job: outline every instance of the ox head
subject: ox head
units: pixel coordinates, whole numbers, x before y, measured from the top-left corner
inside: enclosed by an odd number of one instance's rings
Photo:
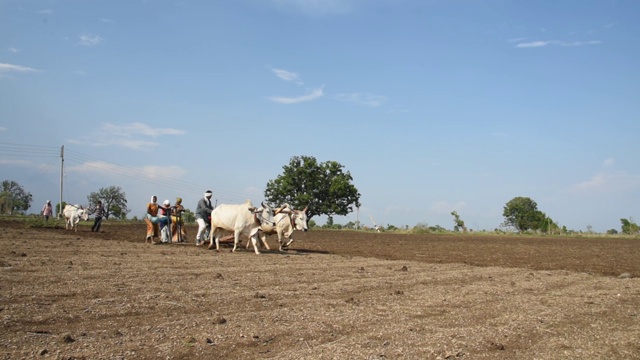
[[[308,229],[307,218],[307,213],[308,207],[306,207],[302,210],[295,210],[293,213],[293,222],[295,226],[296,230],[303,231],[307,231]]]
[[[259,223],[270,226],[275,226],[274,212],[272,208],[262,202],[261,207],[257,208],[253,208],[252,212]]]
[[[83,219],[84,221],[88,221],[89,217],[89,213],[87,209],[80,208],[77,213],[79,218]]]

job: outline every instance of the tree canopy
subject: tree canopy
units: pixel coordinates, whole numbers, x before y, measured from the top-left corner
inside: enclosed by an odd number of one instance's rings
[[[286,203],[298,209],[308,207],[308,218],[318,215],[326,215],[331,218],[335,215],[346,215],[353,211],[353,206],[359,207],[360,194],[357,189],[352,183],[353,179],[349,171],[343,172],[344,166],[335,161],[327,161],[319,164],[314,156],[293,156],[288,165],[283,166],[283,173],[274,180],[268,180],[265,191],[265,200],[273,206],[279,206]]]
[[[0,214],[7,215],[23,214],[30,208],[32,201],[32,194],[24,190],[20,184],[14,181],[8,180],[4,180],[1,185],[0,198]]]
[[[100,188],[97,192],[93,192],[88,195],[87,199],[90,204],[89,208],[94,209],[98,201],[102,201],[105,212],[105,218],[109,218],[111,216],[118,219],[126,219],[126,214],[130,212],[130,211],[127,207],[126,195],[119,186],[111,186],[106,188]]]
[[[505,218],[505,224],[514,227],[521,233],[525,232],[527,230],[537,230],[543,227],[548,218],[544,213],[538,210],[537,203],[533,200],[527,197],[515,197],[506,204],[503,211],[503,215]]]
[[[621,230],[623,234],[635,234],[639,232],[640,228],[633,220],[632,218],[626,219],[627,218],[624,218],[620,219],[621,223]]]
[[[455,232],[462,230],[465,234],[467,231],[467,227],[466,227],[464,222],[457,213],[456,211],[452,211],[451,214],[454,218],[454,231],[457,231]]]

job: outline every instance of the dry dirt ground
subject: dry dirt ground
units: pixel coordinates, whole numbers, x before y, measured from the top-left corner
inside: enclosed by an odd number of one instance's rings
[[[4,359],[448,359],[640,359],[640,239],[553,238],[383,234],[347,231],[313,231],[294,234],[296,240],[288,253],[278,253],[275,238],[268,238],[273,250],[258,255],[244,249],[232,254],[226,246],[221,253],[193,246],[194,226],[189,226],[189,243],[156,246],[144,243],[145,225],[121,225],[106,221],[100,233],[91,233],[89,221],[81,224],[77,234],[58,228],[28,228],[21,222],[1,221],[0,245],[0,357]]]

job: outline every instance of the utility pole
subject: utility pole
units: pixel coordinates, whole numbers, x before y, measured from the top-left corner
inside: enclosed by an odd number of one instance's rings
[[[58,211],[58,218],[62,219],[62,215],[63,189],[64,168],[64,146],[63,144],[60,151],[61,163],[60,185],[60,201]]]

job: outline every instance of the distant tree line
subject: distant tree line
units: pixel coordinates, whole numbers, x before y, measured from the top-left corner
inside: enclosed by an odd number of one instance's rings
[[[288,165],[283,166],[283,173],[273,180],[268,181],[265,191],[265,199],[271,206],[276,207],[286,203],[297,209],[308,208],[309,227],[313,227],[317,225],[312,218],[318,215],[327,215],[327,222],[322,228],[333,229],[363,229],[359,222],[349,222],[344,225],[334,224],[333,215],[346,215],[360,207],[360,194],[354,184],[350,172],[344,170],[344,166],[336,161],[328,161],[320,163],[313,156],[293,156]],[[515,230],[521,234],[528,232],[555,234],[568,234],[572,232],[564,226],[560,228],[557,222],[538,209],[537,203],[529,197],[515,197],[506,203],[503,209],[504,222],[501,227]],[[106,218],[126,220],[129,211],[125,192],[118,186],[110,186],[91,193],[87,196],[88,204],[82,205],[88,207],[91,212],[99,200],[103,203]],[[15,181],[3,180],[0,195],[0,215],[24,215],[31,205],[33,196]],[[638,234],[640,230],[638,225],[631,219],[622,218],[621,223],[621,234]],[[430,226],[426,223],[419,223],[411,229],[415,232],[447,232],[448,230],[438,225]],[[469,231],[458,211],[452,211],[454,225],[452,230],[465,232]],[[188,208],[183,215],[186,222],[195,222],[195,214]],[[392,231],[401,229],[393,225],[389,224],[380,230]],[[56,204],[57,214],[67,203]],[[617,234],[618,230],[610,229],[607,234]],[[409,230],[409,226],[405,225],[403,230]],[[587,226],[588,231],[591,232],[591,227]]]

